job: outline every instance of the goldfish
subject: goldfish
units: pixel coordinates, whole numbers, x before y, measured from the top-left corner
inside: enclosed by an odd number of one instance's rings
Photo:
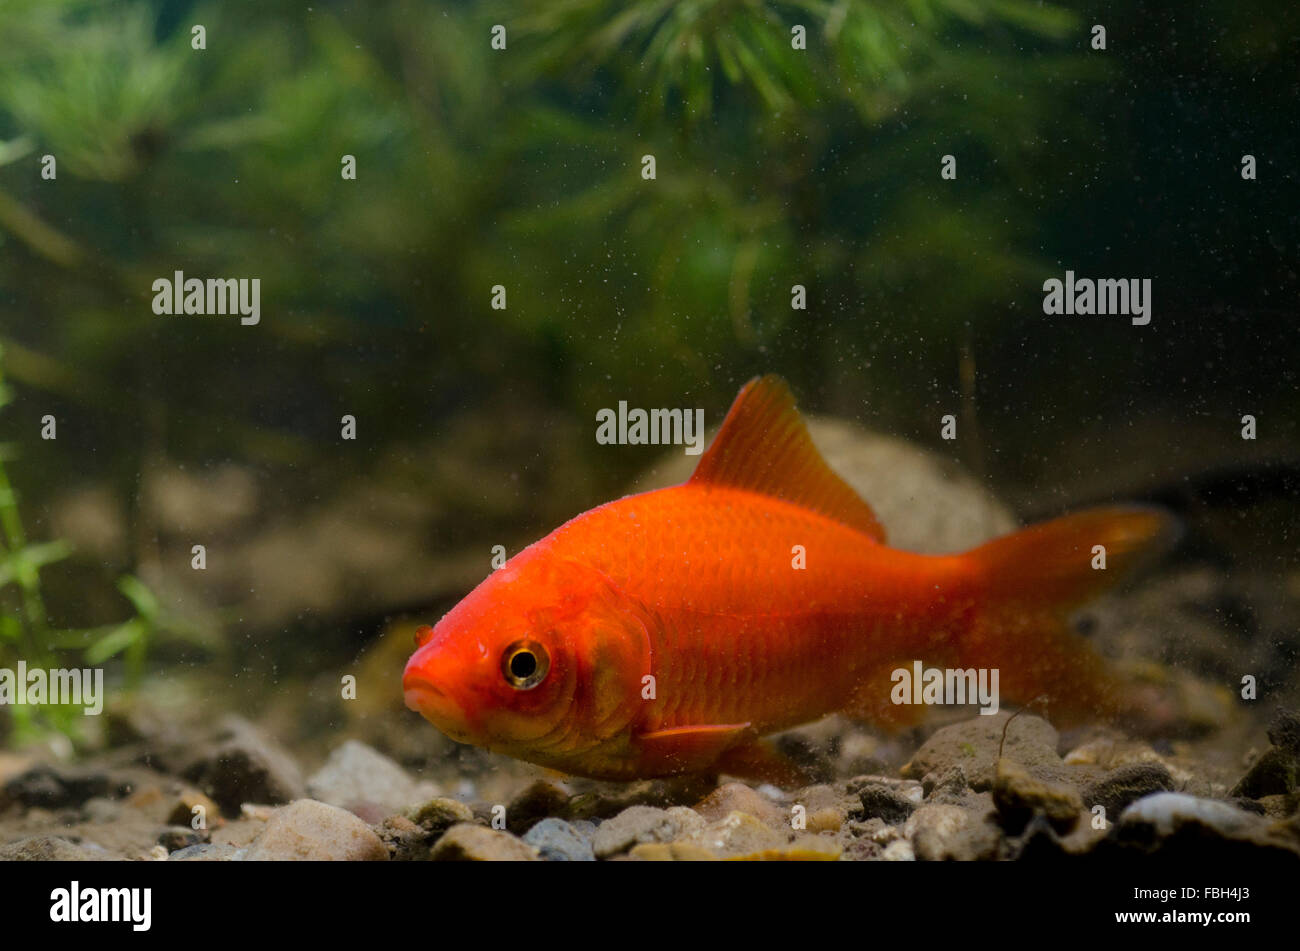
[[[687,483],[610,501],[579,515],[506,561],[434,625],[421,627],[402,678],[405,703],[449,737],[565,773],[619,781],[707,771],[790,785],[804,775],[768,736],[837,712],[893,732],[915,723],[925,708],[897,701],[895,671],[925,664],[999,670],[1002,699],[1023,705],[1045,696],[1061,721],[1119,717],[1138,712],[1143,700],[1069,624],[1070,611],[1125,576],[1142,555],[1168,542],[1176,526],[1171,516],[1155,507],[1117,505],[1087,510],[1028,527],[956,555],[917,554],[889,547],[874,511],[819,456],[784,381],[770,374],[745,384]]]

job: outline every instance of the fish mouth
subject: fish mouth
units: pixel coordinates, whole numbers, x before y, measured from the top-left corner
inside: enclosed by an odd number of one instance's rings
[[[458,703],[435,684],[420,676],[409,675],[403,680],[404,699],[406,707],[418,713],[444,733],[460,743],[472,743],[465,713]]]
[[[446,702],[447,698],[438,687],[426,681],[407,678],[403,685],[405,703],[408,708],[419,713],[432,706],[439,705]]]

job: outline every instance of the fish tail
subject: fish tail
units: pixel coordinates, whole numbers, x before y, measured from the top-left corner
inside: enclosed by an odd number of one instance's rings
[[[1178,521],[1162,509],[1140,506],[1113,506],[1088,510],[1042,523],[995,540],[968,552],[981,594],[969,628],[959,639],[963,665],[998,669],[1002,700],[1019,705],[1042,702],[1051,718],[1065,725],[1101,717],[1140,726],[1151,722],[1158,700],[1124,679],[1068,624],[1071,610],[1129,576],[1146,559],[1172,545],[1179,533]]]

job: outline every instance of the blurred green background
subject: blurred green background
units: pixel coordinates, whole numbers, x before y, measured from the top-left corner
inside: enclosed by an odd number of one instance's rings
[[[9,402],[0,419],[20,535],[6,534],[6,635],[81,648],[114,636],[99,653],[143,657],[146,639],[174,659],[231,652],[242,665],[285,671],[364,642],[374,617],[452,600],[486,572],[490,544],[516,548],[624,487],[658,450],[595,445],[594,412],[604,406],[702,406],[713,424],[747,377],[772,370],[787,376],[804,406],[907,437],[959,458],[1027,515],[1116,494],[1150,494],[1223,467],[1293,465],[1297,440],[1297,33],[1300,11],[1293,3],[1041,3],[1024,0],[413,2],[112,2],[0,0],[0,343]],[[1144,328],[1117,317],[1044,317],[1041,282],[1070,268],[1080,276],[1152,278],[1153,322]],[[190,277],[260,277],[262,321],[153,314],[151,282],[178,269]],[[938,417],[951,411],[964,421],[958,446],[940,442]],[[208,572],[189,570],[194,543],[207,545]],[[1244,413],[1260,420],[1255,444],[1238,437]],[[790,309],[791,285],[807,286],[807,311]],[[342,415],[357,417],[358,440],[340,440]],[[957,180],[940,180],[942,155],[957,156]],[[1107,50],[1089,48],[1093,23],[1107,28]],[[1257,157],[1258,181],[1241,180],[1245,153]],[[507,27],[507,49],[490,48],[492,25]],[[794,24],[807,27],[807,50],[790,48]],[[44,415],[57,418],[58,439],[39,438]],[[356,156],[356,181],[340,177],[342,155]],[[41,179],[43,155],[57,157],[57,180]],[[657,180],[639,175],[645,153],[656,155]],[[494,284],[507,286],[507,309],[490,307]],[[191,48],[192,25],[206,27],[206,50]]]

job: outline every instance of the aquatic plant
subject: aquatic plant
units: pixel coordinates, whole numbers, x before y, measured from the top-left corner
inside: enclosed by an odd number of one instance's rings
[[[62,538],[38,543],[28,539],[19,505],[19,494],[11,481],[5,464],[16,457],[16,445],[0,443],[0,607],[0,667],[12,668],[20,659],[30,668],[50,668],[77,665],[99,666],[120,654],[124,660],[127,688],[139,685],[148,648],[165,617],[152,591],[138,578],[127,573],[118,577],[117,588],[132,606],[132,614],[124,621],[89,629],[62,628],[52,624],[42,588],[41,570],[72,555],[74,546]],[[35,706],[19,703],[3,707],[12,719],[17,740],[30,739],[48,729],[76,737],[82,707],[57,704]],[[4,349],[0,346],[0,411],[13,400],[3,372]]]

